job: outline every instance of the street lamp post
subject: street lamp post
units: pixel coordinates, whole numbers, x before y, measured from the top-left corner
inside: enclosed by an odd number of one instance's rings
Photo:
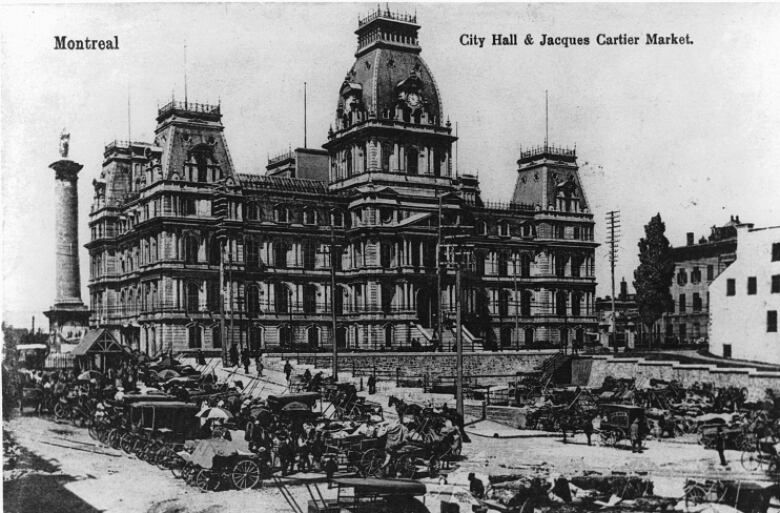
[[[332,333],[331,337],[332,347],[332,377],[334,381],[338,382],[337,329],[336,294],[337,293],[336,284],[336,279],[335,230],[335,209],[331,209],[330,236],[330,270],[331,292],[331,313]]]

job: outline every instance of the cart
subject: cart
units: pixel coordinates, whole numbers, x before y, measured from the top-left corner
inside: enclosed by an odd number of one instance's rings
[[[372,463],[384,449],[384,437],[370,437],[363,435],[352,435],[340,438],[328,437],[325,441],[325,447],[321,462],[321,468],[325,468],[325,462],[331,460],[336,462],[338,470],[358,473],[362,475],[368,475]]]
[[[254,488],[261,485],[263,479],[271,477],[271,469],[265,452],[255,453],[250,452],[242,444],[232,441],[218,439],[198,440],[193,452],[188,455],[184,455],[184,459],[195,468],[194,477],[194,483],[201,491],[215,491],[233,486],[238,489],[245,489]]]
[[[335,499],[325,499],[321,498],[310,500],[308,504],[308,513],[327,513],[346,510],[352,513],[425,513],[429,511],[416,497],[426,494],[426,485],[415,480],[400,479],[356,478],[337,478],[332,481],[337,488],[337,495]]]
[[[630,427],[634,420],[639,419],[640,436],[645,436],[647,433],[647,423],[645,413],[645,409],[641,407],[618,404],[605,404],[599,406],[599,415],[601,418],[600,434],[603,445],[612,446],[616,446],[622,439],[630,439]]]

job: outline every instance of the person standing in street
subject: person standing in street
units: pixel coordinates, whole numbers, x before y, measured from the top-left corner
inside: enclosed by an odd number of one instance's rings
[[[641,440],[639,436],[639,420],[637,417],[632,423],[630,427],[630,434],[632,449],[632,453],[637,453],[641,452]]]
[[[245,370],[245,374],[249,374],[250,357],[247,351],[243,351],[241,357],[242,364]]]
[[[593,417],[588,416],[585,420],[583,428],[585,434],[587,439],[588,446],[592,446],[591,439],[594,430],[593,423]]]
[[[727,466],[728,464],[725,458],[725,453],[724,455],[725,447],[725,439],[722,428],[722,427],[718,425],[716,433],[716,442],[715,447],[718,453],[720,460],[720,466]]]
[[[290,360],[287,360],[284,367],[284,373],[286,377],[286,380],[289,385],[290,382],[290,377],[293,369],[289,361]]]
[[[375,375],[371,374],[373,375],[369,376],[367,384],[368,384],[368,391],[369,395],[372,395],[376,393],[376,379]]]

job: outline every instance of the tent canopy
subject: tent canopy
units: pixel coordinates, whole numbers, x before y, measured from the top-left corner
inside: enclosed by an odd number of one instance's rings
[[[120,354],[125,353],[129,353],[128,349],[124,347],[112,336],[110,332],[102,328],[95,330],[89,330],[83,337],[77,346],[73,349],[72,354],[76,356],[83,356],[92,353],[115,353]]]

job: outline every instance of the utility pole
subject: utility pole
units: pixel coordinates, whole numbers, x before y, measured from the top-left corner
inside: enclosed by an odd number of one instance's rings
[[[443,350],[443,322],[444,318],[443,314],[442,297],[442,271],[441,254],[442,232],[442,198],[437,189],[438,209],[438,226],[436,250],[437,291],[437,304],[438,308],[437,323],[437,329],[436,338],[439,345]]]
[[[304,148],[308,147],[307,146],[307,84],[308,83],[304,82]]]
[[[220,293],[219,297],[220,317],[220,339],[222,351],[222,361],[224,367],[228,367],[232,362],[228,362],[228,352],[227,343],[225,335],[226,330],[225,315],[225,275],[224,271],[225,251],[225,238],[220,236]]]
[[[518,264],[518,253],[514,253],[513,260],[513,265],[514,305],[514,328],[515,348],[519,350],[520,343],[518,310],[521,302],[518,296],[517,270]]]
[[[473,246],[460,244],[452,244],[443,246],[447,251],[447,267],[455,267],[456,273],[455,291],[456,309],[456,353],[457,357],[456,362],[456,404],[457,412],[462,416],[464,412],[463,395],[463,344],[462,311],[463,296],[462,287],[462,274],[464,268],[470,268],[472,260],[473,250]]]
[[[620,212],[613,210],[606,213],[607,231],[607,243],[609,250],[609,256],[611,275],[611,308],[612,312],[611,327],[611,337],[615,353],[618,353],[617,341],[616,324],[615,289],[615,265],[617,261],[620,223]]]
[[[335,383],[338,381],[337,341],[337,315],[335,302],[337,293],[336,282],[336,266],[335,223],[335,211],[331,209],[330,236],[330,266],[331,296],[332,334],[331,338],[332,346],[332,377]]]

